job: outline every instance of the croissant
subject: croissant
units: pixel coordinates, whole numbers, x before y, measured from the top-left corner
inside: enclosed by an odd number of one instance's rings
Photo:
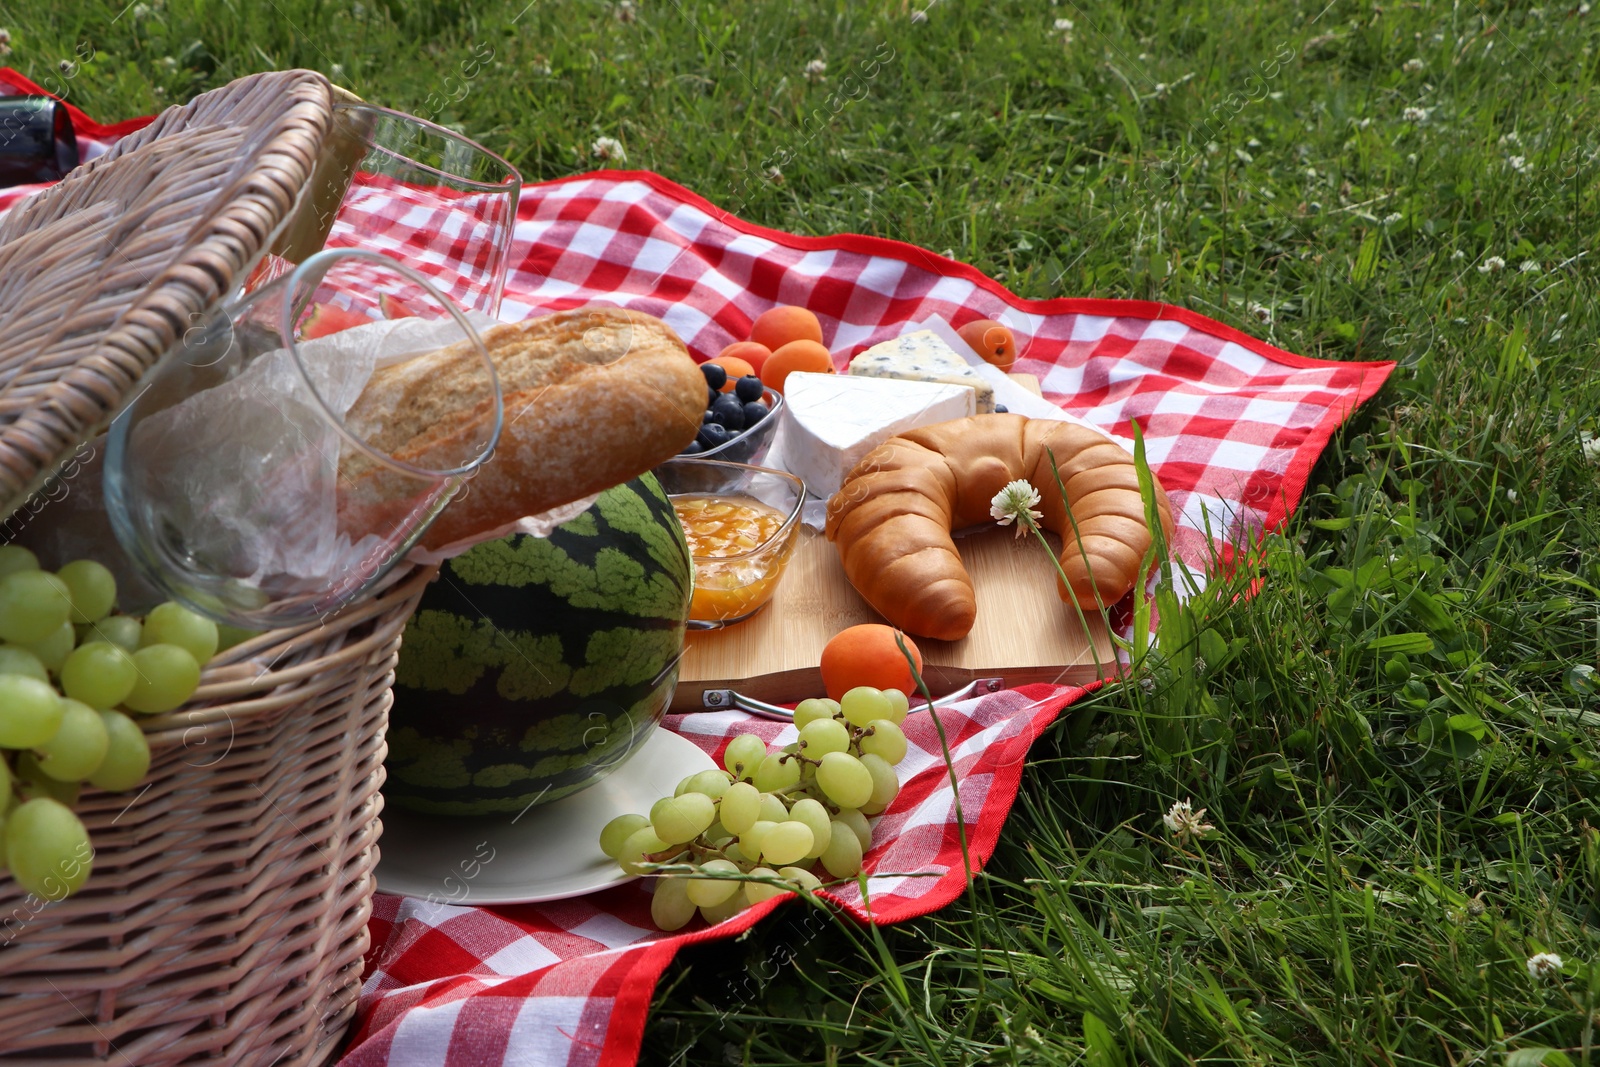
[[[994,496],[1012,480],[1027,479],[1040,493],[1041,526],[1062,537],[1061,563],[1069,584],[1057,583],[1059,595],[1089,611],[1118,602],[1140,578],[1140,565],[1152,543],[1133,458],[1124,448],[1092,429],[1059,421],[1030,419],[1016,414],[983,414],[915,429],[882,443],[855,465],[827,506],[826,535],[837,546],[847,577],[864,598],[892,624],[915,635],[953,641],[969,634],[976,617],[975,589],[952,540],[951,531],[993,520],[990,509]],[[1165,534],[1172,534],[1172,512],[1166,493],[1156,484],[1156,506]],[[1050,466],[1052,453],[1077,527],[1070,522]]]

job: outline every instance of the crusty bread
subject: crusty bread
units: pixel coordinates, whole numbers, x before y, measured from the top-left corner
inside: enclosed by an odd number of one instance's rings
[[[680,339],[663,321],[639,312],[607,307],[587,307],[489,328],[481,335],[497,371],[504,402],[504,427],[496,451],[434,521],[421,542],[430,549],[454,544],[629,480],[679,453],[697,434],[706,398],[706,381]],[[467,463],[486,439],[494,413],[480,358],[465,341],[429,356],[377,370],[345,420],[352,432],[393,457],[428,469],[445,469]],[[396,476],[348,454],[340,469],[342,527],[353,537],[410,519],[410,508],[395,500]]]
[[[1040,494],[1040,525],[1062,537],[1060,561],[1070,585],[1056,584],[1063,600],[1075,600],[1087,613],[1115,603],[1139,581],[1141,564],[1152,542],[1132,455],[1099,432],[1075,424],[1007,414],[985,414],[915,429],[885,442],[862,458],[827,505],[826,536],[836,543],[847,577],[868,602],[890,622],[907,632],[944,641],[966,637],[976,618],[974,588],[950,534],[954,530],[994,521],[989,511],[994,496],[1012,480],[1027,479]],[[1157,513],[1168,536],[1172,528],[1171,506],[1159,484],[1155,486]],[[1067,493],[1064,505],[1051,466],[1051,455]]]

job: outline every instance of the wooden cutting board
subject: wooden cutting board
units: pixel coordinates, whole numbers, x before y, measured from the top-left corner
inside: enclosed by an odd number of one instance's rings
[[[975,585],[978,611],[973,632],[958,642],[916,639],[925,661],[924,677],[936,697],[982,677],[1002,677],[1007,687],[1040,681],[1079,685],[1102,676],[1097,661],[1110,673],[1116,661],[1104,620],[1091,612],[1086,629],[1073,608],[1057,598],[1055,567],[1035,539],[1017,539],[1011,529],[996,526],[958,537],[956,543]],[[840,630],[859,623],[885,621],[848,582],[834,546],[821,533],[802,526],[797,545],[771,602],[754,617],[722,630],[690,633],[671,710],[701,710],[706,690],[729,689],[762,701],[785,703],[823,694],[818,663],[823,646]],[[1019,383],[1038,393],[1037,382],[1017,375]]]
[[[1009,529],[996,527],[957,538],[957,546],[973,580],[979,606],[973,632],[958,642],[916,639],[925,661],[924,677],[936,697],[981,677],[1002,677],[1007,687],[1038,681],[1080,685],[1101,676],[1095,657],[1110,670],[1115,660],[1104,620],[1091,613],[1087,631],[1071,606],[1057,598],[1055,569],[1036,540],[1017,540]],[[754,617],[721,630],[690,633],[671,710],[700,710],[707,689],[730,689],[759,700],[781,704],[823,694],[818,663],[822,649],[834,634],[856,623],[884,621],[848,582],[834,546],[821,533],[802,526],[797,545],[771,602]]]

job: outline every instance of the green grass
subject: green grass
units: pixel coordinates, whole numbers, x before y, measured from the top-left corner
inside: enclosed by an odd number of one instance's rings
[[[638,0],[634,22],[601,3],[169,0],[146,11],[74,2],[0,6],[17,66],[105,120],[143,113],[249,71],[300,64],[327,71],[366,97],[453,123],[506,153],[533,181],[589,169],[596,137],[618,137],[631,165],[657,170],[754,222],[801,233],[870,232],[953,252],[1025,296],[1136,297],[1187,306],[1307,356],[1399,359],[1402,369],[1328,450],[1289,529],[1261,544],[1258,562],[1173,613],[1147,684],[1109,688],[1072,711],[1037,744],[996,857],[970,897],[903,927],[862,931],[794,906],[740,940],[687,950],[662,979],[645,1036],[645,1063],[1502,1063],[1591,1062],[1600,969],[1600,684],[1600,466],[1579,445],[1600,414],[1597,350],[1597,12],[1567,4],[1132,1],[1108,5],[941,2],[918,24],[904,0]],[[1219,829],[1185,847],[1162,830],[1161,812],[1189,797]],[[1531,981],[1524,962],[1546,948],[1567,961],[1559,982]],[[56,66],[83,45],[94,50],[67,78]],[[814,58],[828,61],[825,83],[803,77]],[[1264,592],[1234,600],[1260,574]]]

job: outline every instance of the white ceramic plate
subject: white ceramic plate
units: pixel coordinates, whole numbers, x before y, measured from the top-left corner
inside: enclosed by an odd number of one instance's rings
[[[426,816],[386,807],[376,877],[378,890],[460,905],[538,903],[581,895],[632,880],[598,848],[598,833],[611,818],[626,813],[646,814],[655,801],[670,794],[685,776],[716,766],[713,760],[692,742],[658,727],[624,764],[590,788],[545,805],[536,806],[517,816],[502,815],[468,818]]]

